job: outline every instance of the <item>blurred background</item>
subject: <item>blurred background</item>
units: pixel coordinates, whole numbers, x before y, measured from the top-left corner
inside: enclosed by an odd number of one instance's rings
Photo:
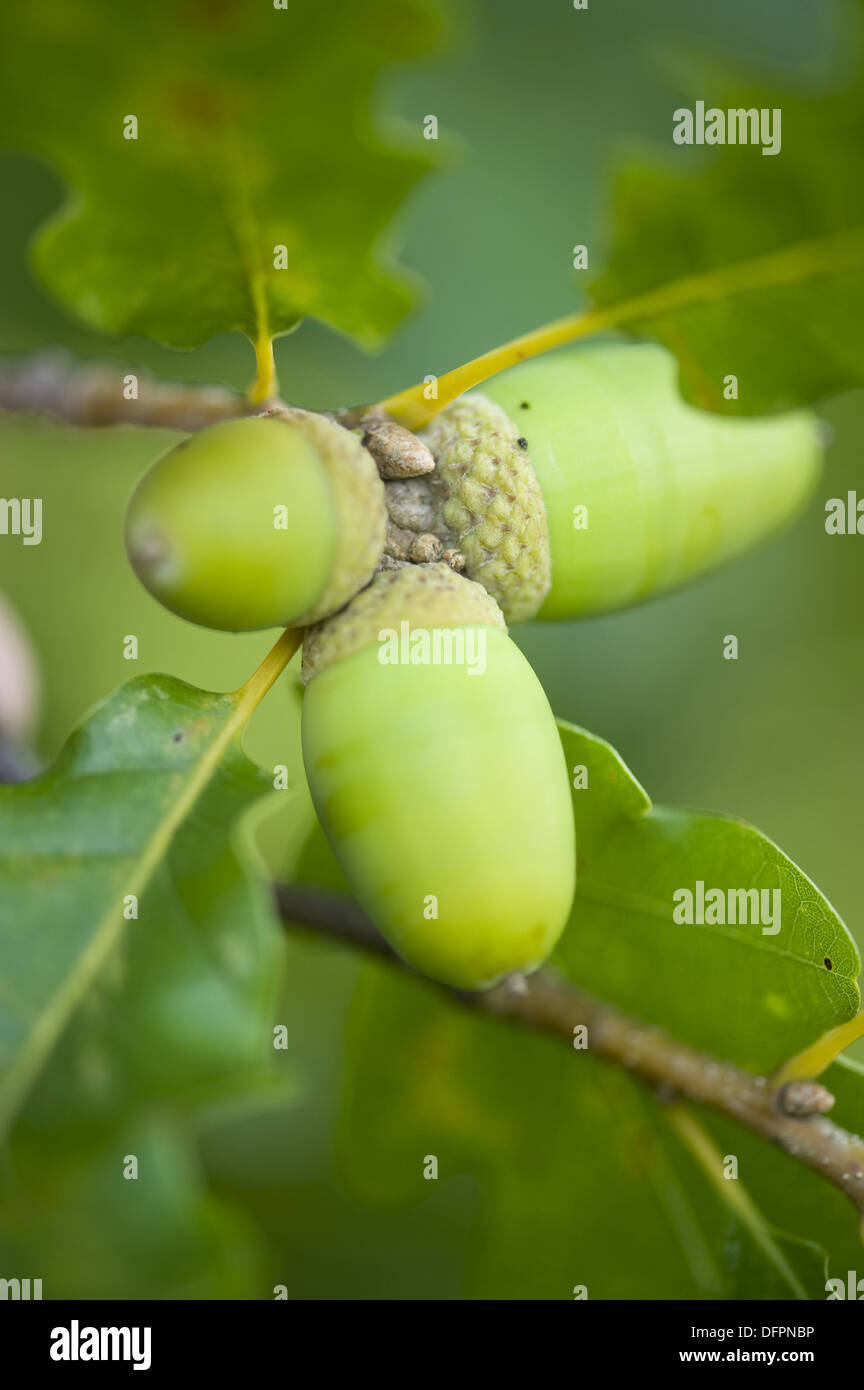
[[[424,63],[392,75],[381,89],[381,106],[419,132],[426,115],[437,115],[447,164],[412,197],[401,223],[401,259],[426,280],[426,302],[376,358],[312,321],[276,346],[282,396],[313,409],[375,399],[578,306],[584,297],[569,254],[574,243],[588,244],[592,271],[600,269],[611,240],[607,200],[616,157],[650,141],[666,147],[677,94],[665,76],[670,53],[705,44],[805,84],[828,84],[842,71],[849,45],[848,8],[799,0],[607,0],[574,17],[567,0],[477,0],[458,9],[446,47]],[[611,741],[656,801],[729,812],[755,823],[807,871],[864,944],[864,883],[858,877],[864,778],[861,689],[864,676],[864,538],[825,535],[824,503],[859,486],[864,393],[850,393],[822,407],[833,436],[824,483],[795,528],[717,575],[641,609],[578,624],[534,626],[513,631],[545,685],[556,713]],[[168,615],[140,589],[124,559],[121,521],[134,481],[173,438],[161,431],[80,431],[9,418],[0,422],[0,493],[44,498],[44,537],[40,547],[0,540],[0,590],[15,604],[36,649],[43,683],[37,752],[49,759],[90,706],[123,680],[147,670],[166,670],[207,689],[232,689],[248,675],[269,646],[269,634],[235,637],[206,633]],[[364,1206],[341,1179],[335,1153],[348,1013],[358,967],[343,952],[303,944],[292,948],[283,1016],[293,1018],[292,1046],[301,1076],[295,1108],[224,1122],[210,1131],[203,1151],[209,1182],[250,1215],[274,1277],[288,1265],[292,1297],[459,1297],[476,1196],[469,1177],[452,1180],[446,1196],[383,1212]],[[24,157],[0,156],[5,209],[0,247],[0,354],[20,354],[55,344],[173,378],[246,387],[253,374],[252,348],[236,334],[182,355],[140,340],[110,344],[72,324],[44,297],[26,266],[27,237],[63,198],[53,173]],[[284,680],[254,718],[246,748],[261,764],[297,766],[297,700]],[[139,662],[123,661],[124,635],[139,636]],[[739,636],[739,661],[722,660],[722,638]],[[279,857],[272,825],[261,842]]]

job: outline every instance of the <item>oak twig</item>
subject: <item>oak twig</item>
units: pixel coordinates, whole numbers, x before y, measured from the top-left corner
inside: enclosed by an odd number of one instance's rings
[[[261,408],[223,387],[159,381],[145,374],[97,362],[80,362],[62,352],[49,352],[19,360],[0,362],[0,411],[46,416],[60,422],[81,426],[138,425],[193,431],[218,421],[254,413]],[[131,374],[137,379],[137,398],[127,399],[124,394],[125,382]]]
[[[864,1141],[819,1113],[803,1116],[785,1113],[770,1078],[755,1075],[686,1046],[656,1028],[645,1025],[571,987],[546,970],[529,977],[519,992],[506,984],[478,994],[437,987],[465,1006],[557,1036],[572,1047],[575,1028],[586,1027],[590,1051],[631,1071],[659,1090],[664,1099],[685,1099],[708,1106],[752,1130],[833,1183],[850,1199],[860,1216],[864,1217]],[[351,900],[304,887],[278,886],[275,891],[278,911],[285,924],[313,928],[327,936],[387,959],[408,970],[361,911]]]

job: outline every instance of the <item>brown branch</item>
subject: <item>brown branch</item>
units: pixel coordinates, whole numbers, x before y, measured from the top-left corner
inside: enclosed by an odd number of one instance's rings
[[[219,421],[286,408],[280,399],[254,404],[226,387],[161,381],[144,372],[100,362],[82,362],[61,350],[51,350],[25,358],[0,361],[0,412],[41,416],[83,428],[128,424],[194,432]],[[362,405],[325,413],[350,430],[363,425],[399,429],[381,407]],[[403,454],[409,440],[415,455],[425,449],[408,430],[403,430]],[[137,382],[137,398],[127,399],[124,391],[127,376],[134,375]],[[407,472],[402,457],[398,477],[429,471],[428,462]]]
[[[804,1116],[782,1112],[782,1093],[773,1089],[769,1077],[754,1075],[681,1044],[654,1027],[647,1026],[570,987],[545,970],[528,978],[521,993],[506,984],[478,994],[446,989],[448,996],[476,1010],[552,1034],[572,1046],[576,1027],[586,1027],[590,1052],[619,1064],[660,1090],[665,1099],[683,1098],[706,1105],[750,1129],[838,1186],[864,1217],[864,1141],[818,1113]],[[333,938],[383,957],[407,969],[357,906],[348,899],[301,887],[279,887],[275,890],[278,910],[285,924],[312,927]],[[824,1088],[819,1087],[819,1106],[824,1108]]]
[[[0,364],[0,410],[45,416],[60,422],[81,426],[140,425],[192,431],[221,420],[235,418],[262,409],[249,404],[244,398],[222,387],[163,382],[136,371],[102,363],[81,363],[59,351]],[[137,400],[124,397],[124,379],[131,374],[137,378]]]

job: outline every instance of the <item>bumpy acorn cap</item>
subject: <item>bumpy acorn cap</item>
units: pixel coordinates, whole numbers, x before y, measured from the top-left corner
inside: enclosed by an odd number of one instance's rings
[[[369,581],[384,549],[387,517],[384,487],[374,460],[355,434],[321,415],[297,408],[282,407],[269,413],[295,427],[309,442],[318,453],[330,483],[336,517],[337,550],[328,584],[311,609],[295,621],[294,626],[306,626],[322,620],[340,608]]]
[[[508,622],[522,621],[535,616],[551,586],[551,560],[547,518],[541,487],[515,424],[501,407],[479,393],[471,393],[444,409],[421,436],[436,459],[436,476],[442,485],[439,506],[441,526],[466,558],[465,574],[482,584],[498,602]]]
[[[424,629],[490,626],[506,632],[506,624],[499,606],[481,585],[455,573],[445,562],[428,565],[410,565],[400,570],[379,572],[369,586],[355,597],[340,613],[308,630],[304,636],[303,647],[302,679],[306,683],[328,666],[377,643],[382,629],[397,628],[404,621],[409,622],[409,630]]]

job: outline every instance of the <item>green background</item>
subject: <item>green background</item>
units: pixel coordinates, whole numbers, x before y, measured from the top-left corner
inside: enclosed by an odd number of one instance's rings
[[[596,272],[610,243],[608,195],[615,157],[649,140],[667,145],[676,94],[663,73],[672,50],[704,42],[803,81],[822,82],[842,66],[849,40],[841,10],[800,0],[619,0],[574,13],[567,0],[484,0],[456,20],[446,51],[409,72],[392,74],[381,93],[382,110],[396,110],[420,136],[424,116],[437,115],[448,161],[412,198],[401,224],[402,259],[427,280],[427,302],[376,359],[314,322],[276,345],[284,398],[311,408],[378,398],[579,305],[583,295],[569,250],[584,241]],[[656,801],[730,812],[757,824],[812,876],[863,943],[864,890],[858,872],[862,793],[861,685],[864,674],[864,538],[825,535],[824,503],[858,486],[864,394],[853,393],[823,405],[833,433],[825,481],[793,530],[721,573],[643,608],[575,625],[535,626],[514,633],[535,666],[557,713],[612,741]],[[459,1297],[476,1204],[475,1178],[453,1178],[433,1200],[381,1211],[353,1196],[336,1156],[347,1016],[358,967],[344,952],[304,944],[291,946],[284,1004],[301,1083],[295,1108],[224,1122],[209,1132],[204,1155],[216,1191],[239,1201],[257,1218],[271,1275],[299,1297]],[[123,559],[121,518],[134,481],[172,436],[125,429],[81,432],[13,419],[0,425],[0,493],[44,498],[44,539],[38,548],[0,537],[0,585],[21,612],[37,648],[44,687],[39,750],[50,757],[86,710],[116,684],[145,670],[166,670],[208,689],[232,689],[248,675],[269,645],[266,633],[236,638],[196,630],[163,612],[137,585]],[[221,338],[183,356],[137,340],[109,345],[71,324],[46,300],[26,270],[26,237],[62,197],[51,171],[16,155],[1,156],[5,210],[0,247],[0,352],[17,353],[55,344],[180,378],[245,387],[253,372],[251,348],[238,336]],[[256,717],[246,746],[262,764],[297,766],[296,701],[283,681]],[[140,661],[123,661],[124,635],[139,637]],[[739,636],[739,661],[721,658],[726,633]]]

